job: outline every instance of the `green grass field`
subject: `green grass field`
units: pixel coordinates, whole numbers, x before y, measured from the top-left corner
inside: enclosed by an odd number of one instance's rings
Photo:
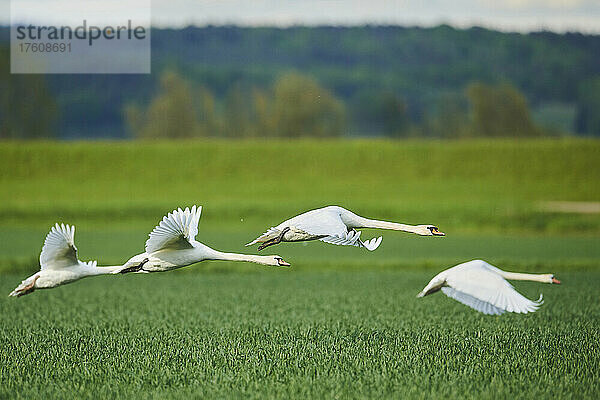
[[[533,299],[543,292],[547,303],[535,315],[482,316],[441,295],[418,300],[414,297],[431,275],[420,271],[276,271],[261,269],[242,272],[91,278],[53,291],[41,291],[14,301],[2,300],[0,371],[0,397],[46,398],[51,397],[84,398],[240,397],[263,398],[321,398],[400,397],[503,398],[596,397],[600,390],[598,346],[600,309],[596,284],[600,278],[600,272],[561,273],[564,286],[517,285],[518,289]],[[0,290],[7,293],[13,286],[3,279]]]
[[[207,262],[165,274],[97,277],[16,299],[0,297],[0,398],[207,398],[387,398],[552,398],[598,398],[600,308],[597,285],[600,279],[600,214],[550,212],[539,206],[547,201],[600,202],[600,141],[589,140],[486,141],[222,141],[157,143],[0,143],[0,293],[8,294],[26,275],[34,273],[43,239],[51,224],[58,221],[76,224],[80,259],[98,259],[101,264],[119,263],[142,250],[148,231],[172,208],[194,204],[204,205],[198,240],[221,250],[256,251],[242,246],[264,230],[299,211],[336,203],[366,216],[410,223],[435,223],[448,235],[443,238],[423,238],[395,232],[364,231],[364,238],[382,233],[385,239],[376,253],[318,243],[280,245],[269,249],[292,263],[292,268],[282,269],[243,264]],[[516,282],[516,288],[531,299],[543,292],[546,303],[534,315],[483,316],[440,294],[417,300],[415,295],[439,269],[480,257],[507,269],[554,273],[564,282],[561,286]]]

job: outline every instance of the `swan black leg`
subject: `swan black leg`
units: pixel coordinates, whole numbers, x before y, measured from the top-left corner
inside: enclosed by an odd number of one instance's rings
[[[123,274],[131,272],[137,272],[141,270],[144,264],[145,264],[150,260],[147,258],[145,258],[140,264],[130,267],[124,269],[118,272],[122,274]]]
[[[290,229],[291,228],[287,227],[282,230],[282,232],[275,238],[265,242],[259,246],[257,250],[259,251],[267,247],[280,243],[283,239],[285,233],[289,231]]]

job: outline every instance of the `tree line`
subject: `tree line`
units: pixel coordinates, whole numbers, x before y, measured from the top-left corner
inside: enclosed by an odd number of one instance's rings
[[[526,34],[496,32],[481,28],[457,29],[444,25],[430,28],[389,26],[337,27],[292,27],[288,28],[215,26],[152,30],[152,75],[57,75],[16,77],[4,72],[0,75],[0,88],[14,88],[0,91],[0,116],[9,115],[15,129],[10,135],[20,137],[54,134],[61,138],[130,137],[137,117],[142,123],[146,116],[136,116],[135,104],[139,115],[165,91],[163,80],[167,71],[176,71],[190,89],[195,109],[211,108],[201,103],[214,101],[213,123],[201,115],[195,117],[200,134],[208,129],[215,135],[267,136],[280,135],[284,111],[275,90],[279,80],[292,71],[300,71],[341,103],[344,126],[342,135],[388,135],[442,136],[449,134],[463,136],[474,135],[473,127],[484,122],[472,120],[477,96],[482,97],[475,85],[495,88],[511,86],[526,99],[530,117],[542,131],[563,131],[600,135],[600,119],[596,111],[600,106],[600,36],[569,33],[538,32]],[[43,119],[45,110],[57,110],[46,117],[51,120],[44,134],[43,124],[27,116],[26,105]],[[0,27],[0,48],[8,49],[8,29]],[[9,56],[0,58],[3,71],[8,71]],[[33,100],[48,104],[43,111],[39,106],[28,106]],[[250,105],[248,109],[233,113],[242,104]],[[508,91],[494,99],[501,103]],[[235,125],[255,128],[234,129]],[[488,110],[488,118],[497,118]],[[266,125],[257,122],[262,117]]]
[[[223,100],[219,103],[212,92],[204,86],[195,87],[181,76],[171,71],[166,71],[161,78],[161,89],[146,107],[135,104],[128,104],[124,110],[125,118],[133,136],[140,138],[184,138],[213,136],[218,137],[295,137],[314,136],[318,137],[339,136],[344,133],[345,116],[343,103],[331,93],[322,87],[312,78],[294,73],[288,74],[277,80],[269,90],[236,84],[229,90]]]
[[[323,87],[313,78],[294,72],[282,75],[267,89],[241,85],[234,85],[220,102],[207,87],[194,85],[175,72],[167,71],[161,77],[161,89],[147,105],[131,103],[124,107],[125,119],[132,135],[139,138],[256,137],[337,137],[347,135],[348,129],[347,105],[330,91]],[[472,83],[465,89],[468,101],[465,108],[454,99],[446,99],[435,114],[422,125],[410,123],[406,104],[398,95],[384,94],[379,100],[380,116],[385,134],[390,137],[427,136],[436,137],[531,137],[546,133],[533,123],[525,97],[511,84],[488,85],[481,83]]]

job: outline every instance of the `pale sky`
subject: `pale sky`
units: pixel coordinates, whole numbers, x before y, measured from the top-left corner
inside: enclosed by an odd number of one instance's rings
[[[507,31],[519,31],[524,32],[533,30],[574,31],[600,34],[600,0],[395,0],[120,0],[116,2],[111,0],[11,0],[16,4],[26,5],[37,12],[49,21],[68,18],[69,3],[89,6],[88,12],[94,12],[93,4],[101,4],[96,13],[105,13],[111,4],[129,4],[152,3],[152,23],[161,27],[180,27],[189,25],[232,24],[252,26],[261,25],[275,25],[279,26],[332,24],[337,25],[378,24],[391,24],[429,26],[444,23],[460,27],[477,25]],[[6,25],[10,23],[10,0],[0,0],[0,24]],[[62,3],[55,13],[47,5],[52,2]]]

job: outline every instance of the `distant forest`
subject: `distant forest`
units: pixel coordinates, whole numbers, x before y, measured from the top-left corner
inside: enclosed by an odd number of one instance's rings
[[[155,122],[170,106],[186,114],[187,127],[200,136],[292,136],[315,131],[321,137],[331,130],[335,135],[442,136],[459,136],[489,130],[488,136],[501,136],[508,130],[527,135],[546,133],[600,135],[600,36],[543,32],[526,34],[497,32],[481,28],[457,29],[444,25],[432,28],[404,27],[400,26],[253,28],[231,26],[152,30],[152,75],[9,75],[8,27],[0,29],[0,137],[40,137],[83,138],[147,136],[161,136],[153,127],[168,129],[176,124],[170,120],[163,124]],[[297,116],[285,110],[305,107],[305,116],[321,112],[310,105],[310,93],[317,93],[329,115],[317,115],[324,123],[301,127]],[[508,115],[517,115],[520,125],[501,125]],[[31,121],[36,109],[39,115],[37,123]]]

